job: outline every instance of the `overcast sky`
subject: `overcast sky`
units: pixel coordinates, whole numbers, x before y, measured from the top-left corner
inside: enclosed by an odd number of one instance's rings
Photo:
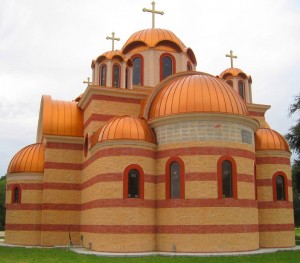
[[[81,82],[91,75],[91,61],[103,53],[111,49],[111,42],[105,39],[114,31],[121,41],[115,43],[115,48],[120,49],[129,37],[137,31],[151,27],[151,14],[142,12],[143,7],[150,8],[152,0],[11,0],[0,0],[0,151],[0,176],[5,175],[9,162],[16,152],[27,145],[35,143],[40,101],[43,94],[51,95],[53,99],[72,100],[84,91],[86,86]],[[230,66],[230,60],[224,56],[231,50],[238,56],[233,65],[252,76],[253,102],[272,105],[266,116],[271,127],[284,135],[297,118],[288,118],[288,107],[293,101],[294,96],[300,93],[300,0],[253,0],[249,1],[233,0],[156,0],[156,10],[163,10],[166,14],[156,16],[156,27],[170,30],[177,35],[187,47],[192,48],[197,58],[197,70],[217,75]]]

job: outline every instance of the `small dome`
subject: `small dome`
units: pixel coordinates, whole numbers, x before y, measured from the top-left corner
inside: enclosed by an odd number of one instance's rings
[[[234,77],[235,77],[239,76],[243,78],[250,78],[251,80],[251,77],[249,76],[240,69],[238,68],[229,68],[225,70],[217,77],[225,79],[229,76]]]
[[[44,144],[42,143],[37,143],[25,147],[18,152],[12,159],[8,167],[7,172],[10,173],[33,172],[43,172],[44,170]]]
[[[139,31],[130,36],[126,43],[124,45],[122,49],[125,54],[131,51],[137,47],[143,45],[147,47],[148,48],[154,48],[162,44],[162,45],[167,44],[171,45],[177,50],[182,52],[186,51],[186,47],[185,46],[177,36],[172,32],[168,30],[156,28],[151,28],[153,29],[147,29]]]
[[[150,142],[155,143],[155,139],[154,135],[152,131],[145,120],[130,116],[124,116],[116,117],[111,120],[101,129],[95,134],[92,140],[92,145],[98,142],[108,140],[116,140],[120,139],[131,140],[142,140]]]
[[[127,61],[127,59],[124,54],[120,51],[119,50],[115,50],[113,51],[109,51],[104,53],[97,58],[95,62],[100,62],[100,63],[105,60],[108,60],[117,59],[121,61]]]
[[[248,111],[244,102],[238,94],[227,84],[222,80],[210,75],[203,73],[197,72],[192,74],[190,73],[180,76],[175,79],[171,77],[167,83],[154,95],[150,96],[147,103],[150,107],[146,105],[145,110],[147,111],[144,116],[151,118],[155,118],[169,115],[189,113],[197,113],[201,112],[210,113],[220,113],[244,115],[248,115]]]
[[[267,128],[261,128],[256,131],[255,136],[255,146],[256,150],[281,150],[290,152],[288,144],[282,135],[281,135],[277,132],[271,129]]]

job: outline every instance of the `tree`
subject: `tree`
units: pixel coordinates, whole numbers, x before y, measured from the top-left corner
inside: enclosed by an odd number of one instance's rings
[[[5,225],[5,211],[6,213],[5,204],[6,186],[6,176],[0,178],[0,231],[4,231]]]
[[[294,210],[295,224],[296,226],[300,226],[300,118],[296,119],[296,124],[291,127],[285,137],[289,144],[291,149],[295,152],[296,156],[296,158],[292,166],[293,191]],[[295,100],[293,104],[289,106],[289,116],[291,116],[297,112],[299,112],[299,117],[300,115],[300,94],[296,96],[295,95]]]

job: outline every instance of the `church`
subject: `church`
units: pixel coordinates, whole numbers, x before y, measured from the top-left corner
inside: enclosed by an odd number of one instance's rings
[[[55,100],[49,95],[42,96],[39,115],[36,142],[25,147],[15,154],[7,168],[6,219],[5,243],[9,244],[52,247],[56,246],[77,245],[94,251],[119,253],[156,252],[198,253],[205,252],[232,252],[256,250],[262,248],[282,248],[295,246],[291,171],[289,147],[283,136],[271,128],[265,118],[269,105],[255,104],[252,100],[252,77],[242,70],[233,66],[234,55],[231,50],[227,56],[232,65],[216,76],[196,70],[197,60],[193,50],[187,46],[170,30],[155,28],[155,15],[164,13],[156,10],[154,1],[151,9],[142,9],[152,14],[152,28],[141,30],[132,34],[124,44],[121,50],[114,50],[114,41],[120,41],[114,34],[106,39],[112,40],[112,50],[97,55],[91,63],[91,76],[83,93],[68,101]]]

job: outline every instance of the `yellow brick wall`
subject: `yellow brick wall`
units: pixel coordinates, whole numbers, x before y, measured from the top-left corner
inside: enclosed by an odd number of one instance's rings
[[[21,230],[16,231],[6,230],[5,233],[5,243],[9,244],[20,245],[24,245],[28,246],[32,245],[33,246],[38,246],[42,244],[40,242],[41,238],[41,232],[39,231],[19,231]]]
[[[287,247],[291,247],[295,246],[295,232],[293,231],[282,231],[278,232],[260,232],[260,246],[263,248],[278,248],[283,247],[281,248]]]

